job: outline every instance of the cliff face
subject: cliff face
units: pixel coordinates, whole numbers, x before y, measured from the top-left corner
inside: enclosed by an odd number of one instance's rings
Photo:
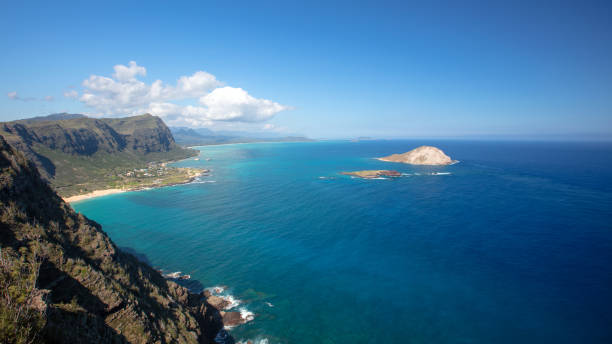
[[[138,152],[144,154],[155,152],[167,152],[173,149],[179,148],[176,144],[172,134],[170,130],[160,118],[154,116],[146,115],[116,119],[104,119],[112,128],[125,137],[126,146],[130,149]]]
[[[9,140],[18,145],[31,147],[36,144],[42,145],[52,150],[57,150],[67,154],[88,155],[92,155],[100,151],[111,153],[120,151],[126,148],[126,139],[106,123],[100,120],[83,118],[81,119],[54,121],[40,121],[31,123],[23,122],[10,122],[6,123],[2,126],[2,130],[11,135]]]
[[[210,343],[223,325],[219,312],[205,301],[201,295],[195,295],[173,282],[165,280],[159,273],[128,254],[121,252],[101,229],[100,225],[73,211],[41,178],[36,168],[19,152],[12,148],[0,135],[0,343],[25,343],[29,342],[58,343]]]
[[[107,118],[95,119],[76,115],[60,114],[10,122],[0,123],[0,132],[9,144],[21,151],[29,159],[34,162],[42,176],[46,179],[63,195],[74,193],[77,189],[106,185],[118,171],[144,167],[149,162],[176,160],[196,155],[196,151],[183,148],[176,144],[169,129],[160,118],[149,115],[112,119]]]
[[[456,162],[446,155],[443,151],[436,147],[428,146],[421,146],[408,152],[401,154],[395,154],[377,159],[383,161],[394,162],[398,162],[416,165],[448,165]]]
[[[188,157],[194,155],[194,153],[177,145],[170,131],[160,118],[146,114],[146,115],[114,119],[107,118],[97,119],[81,117],[57,120],[40,118],[2,123],[0,132],[10,144],[21,151],[38,166],[44,176],[51,179],[55,177],[56,160],[63,158],[62,154],[69,156],[94,157],[99,153],[114,154],[118,156],[135,158],[141,160],[147,160],[147,155],[151,153],[157,153],[156,158],[165,154],[171,159],[177,157]]]

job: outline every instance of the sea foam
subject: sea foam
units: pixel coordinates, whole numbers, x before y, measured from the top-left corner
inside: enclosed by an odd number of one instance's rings
[[[224,310],[230,310],[236,307],[242,303],[242,301],[236,298],[232,295],[226,292],[227,291],[227,287],[223,286],[215,286],[205,289],[212,294],[224,300],[228,303],[224,308]]]

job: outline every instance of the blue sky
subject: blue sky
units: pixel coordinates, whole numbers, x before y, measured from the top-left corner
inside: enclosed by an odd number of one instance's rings
[[[146,111],[156,112],[172,125],[208,126],[219,129],[267,130],[326,138],[368,136],[392,138],[429,136],[612,137],[612,2],[483,1],[425,2],[260,2],[146,2],[127,4],[120,2],[23,2],[5,2],[0,13],[0,47],[0,121],[56,112],[86,113],[95,116],[120,116]],[[160,94],[152,91],[156,79],[162,84]]]

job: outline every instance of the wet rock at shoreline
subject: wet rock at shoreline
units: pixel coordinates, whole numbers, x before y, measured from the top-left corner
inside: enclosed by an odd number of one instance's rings
[[[206,296],[207,300],[207,302],[216,308],[220,310],[226,309],[231,303],[227,300],[221,297],[214,295],[210,295],[210,292],[207,292],[209,296]]]
[[[244,310],[239,311],[220,312],[222,317],[223,323],[226,328],[231,328],[240,325],[244,324],[254,319],[254,314]]]

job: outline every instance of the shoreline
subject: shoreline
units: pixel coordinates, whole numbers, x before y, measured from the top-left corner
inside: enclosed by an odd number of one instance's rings
[[[95,190],[89,193],[78,195],[66,197],[63,197],[64,202],[69,203],[71,203],[87,199],[99,197],[114,194],[126,192],[132,190],[114,189],[102,189],[100,190]]]
[[[84,194],[66,197],[62,197],[63,201],[69,204],[80,201],[93,198],[115,194],[129,192],[139,191],[174,186],[188,184],[193,182],[197,178],[203,175],[206,171],[201,171],[194,175],[190,176],[186,181],[162,185],[150,185],[126,189],[105,189],[95,190],[91,192]]]

